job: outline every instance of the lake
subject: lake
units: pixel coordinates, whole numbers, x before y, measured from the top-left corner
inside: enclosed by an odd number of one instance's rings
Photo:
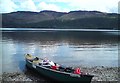
[[[66,29],[68,30],[58,29],[35,29],[21,28],[17,29],[13,28],[12,29],[8,28],[5,29],[0,29],[1,30],[2,30],[2,39],[0,42],[1,48],[2,46],[2,53],[0,56],[0,61],[2,61],[2,63],[0,63],[0,66],[2,66],[2,72],[10,72],[23,71],[25,68],[25,60],[24,55],[27,53],[29,53],[35,56],[41,57],[42,58],[47,57],[51,60],[60,64],[62,64],[70,66],[83,66],[87,67],[98,66],[117,67],[118,65],[118,45],[120,42],[118,42],[118,31],[110,30],[92,30],[88,29],[72,30]]]

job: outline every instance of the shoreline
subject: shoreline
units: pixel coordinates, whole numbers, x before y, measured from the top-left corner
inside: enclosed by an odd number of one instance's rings
[[[82,71],[88,73],[92,75],[94,75],[94,76],[91,83],[93,83],[99,81],[107,81],[105,82],[109,81],[114,82],[118,82],[120,79],[119,75],[120,77],[120,75],[118,71],[119,69],[120,71],[120,67],[106,67],[100,66],[96,66],[94,67],[80,67]],[[44,77],[40,76],[40,73],[39,75],[35,72],[30,72],[32,71],[27,69],[23,72],[17,72],[11,73],[3,72],[2,76],[1,74],[0,77],[0,81],[17,81],[15,82],[20,81],[25,81],[36,82],[41,81],[43,83],[51,83],[50,80],[49,80]]]

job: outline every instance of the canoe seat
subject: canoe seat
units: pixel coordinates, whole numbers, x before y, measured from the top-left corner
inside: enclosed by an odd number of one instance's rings
[[[26,54],[26,57],[25,55],[26,59],[31,60],[33,59],[33,56],[29,54]]]
[[[75,70],[71,67],[66,67],[65,70],[65,72],[73,73],[74,71]]]
[[[39,64],[38,65],[43,61],[37,57],[35,58],[31,61],[35,64]]]

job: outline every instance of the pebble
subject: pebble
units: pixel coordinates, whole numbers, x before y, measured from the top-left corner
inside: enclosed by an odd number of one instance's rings
[[[84,72],[94,75],[93,80],[92,78],[92,82],[99,81],[118,81],[119,80],[118,73],[118,67],[112,67],[108,68],[110,67],[106,67],[100,66],[102,67],[90,67],[92,68],[85,67],[81,67],[81,70]],[[42,76],[39,75],[35,73],[31,73],[28,69],[27,71],[20,73],[21,72],[8,73],[4,72],[0,77],[0,82],[3,81],[36,81],[34,82],[38,81],[42,81],[42,83],[50,83],[50,80],[47,79],[42,77]]]

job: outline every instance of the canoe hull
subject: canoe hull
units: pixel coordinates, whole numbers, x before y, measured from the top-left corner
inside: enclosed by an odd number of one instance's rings
[[[67,81],[72,82],[79,83],[84,81],[84,83],[90,83],[93,76],[89,75],[79,75],[67,73],[53,70],[51,69],[40,66],[36,66],[34,67],[32,63],[28,60],[26,60],[26,63],[27,67],[28,67],[35,70],[36,71],[43,75],[52,79],[53,80],[61,82],[66,82]]]

